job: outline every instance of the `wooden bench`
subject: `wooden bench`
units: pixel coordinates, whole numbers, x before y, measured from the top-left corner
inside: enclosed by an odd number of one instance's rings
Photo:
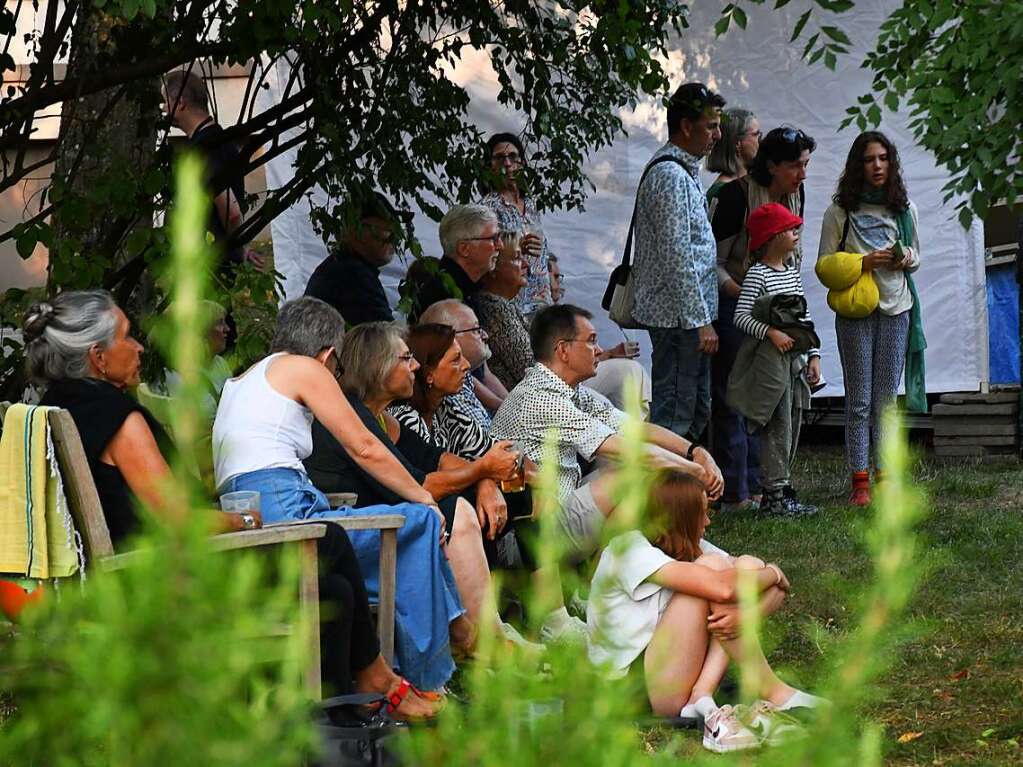
[[[396,573],[397,530],[405,523],[401,514],[390,514],[273,524],[257,529],[215,535],[211,540],[214,550],[223,551],[277,545],[294,545],[298,547],[299,567],[299,596],[300,610],[310,626],[319,627],[319,569],[317,555],[317,540],[325,536],[328,524],[336,524],[347,530],[379,529],[381,533],[379,606],[376,614],[382,655],[389,664],[393,662]],[[49,415],[51,434],[69,510],[82,539],[87,563],[107,569],[116,569],[130,565],[137,552],[115,553],[97,491],[77,429],[69,412],[55,408]],[[308,661],[305,677],[306,688],[316,701],[321,698],[319,629],[309,632]],[[0,404],[0,424],[6,415],[9,403]]]

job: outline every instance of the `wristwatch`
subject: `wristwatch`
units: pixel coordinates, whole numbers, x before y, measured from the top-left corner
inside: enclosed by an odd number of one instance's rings
[[[239,513],[244,529],[254,529],[257,527],[255,518],[253,514],[247,511],[243,511]]]
[[[694,442],[691,442],[686,455],[686,460],[693,461],[694,459],[695,450],[699,448],[700,446]]]

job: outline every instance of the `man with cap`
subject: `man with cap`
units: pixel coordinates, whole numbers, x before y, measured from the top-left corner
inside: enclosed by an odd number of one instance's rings
[[[400,217],[389,201],[378,192],[373,192],[357,203],[355,221],[344,229],[340,240],[328,256],[311,275],[304,294],[320,299],[335,307],[350,326],[376,321],[393,322],[393,315],[380,279],[379,271],[393,259],[395,252],[394,241],[397,237]]]

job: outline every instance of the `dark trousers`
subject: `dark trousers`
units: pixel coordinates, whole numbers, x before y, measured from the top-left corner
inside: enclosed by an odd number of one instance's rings
[[[711,377],[712,399],[711,434],[712,455],[722,472],[724,483],[723,499],[727,502],[740,501],[760,493],[760,434],[748,434],[745,419],[726,404],[726,396],[728,380],[739,349],[747,335],[735,327],[732,321],[737,300],[720,293],[719,298],[719,318],[714,324],[719,340],[719,349],[711,361]]]
[[[325,689],[325,697],[353,692],[353,674],[369,666],[380,653],[379,643],[370,610],[368,595],[353,547],[345,531],[339,525],[327,524],[327,535],[317,542],[320,576],[319,580],[321,617],[320,632],[321,654],[321,673]]]
[[[652,397],[650,421],[694,441],[699,440],[708,424],[711,406],[710,375],[710,357],[699,351],[698,330],[692,329],[649,327],[648,333],[652,343]]]

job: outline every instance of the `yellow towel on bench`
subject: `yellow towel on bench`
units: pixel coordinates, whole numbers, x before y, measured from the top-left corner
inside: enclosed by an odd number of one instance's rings
[[[19,574],[26,577],[44,579],[70,576],[79,570],[81,558],[79,539],[68,510],[51,438],[47,415],[52,408],[15,404],[7,410],[0,439],[0,573]]]

